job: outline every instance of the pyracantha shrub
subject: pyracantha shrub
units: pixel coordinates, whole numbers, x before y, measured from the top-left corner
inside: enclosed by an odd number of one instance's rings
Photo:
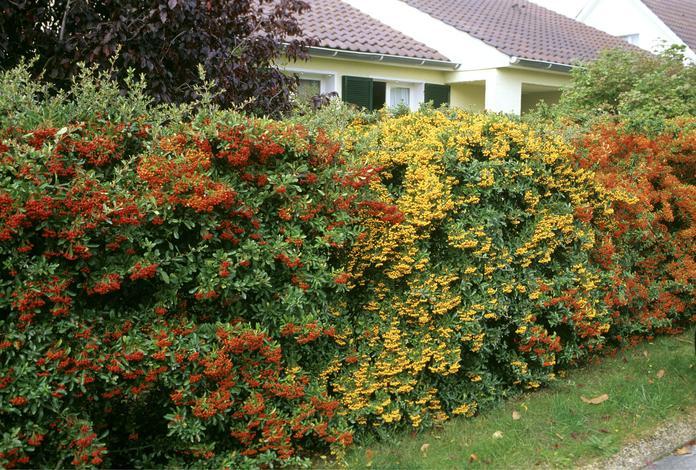
[[[577,158],[580,165],[595,172],[597,181],[614,193],[620,192],[629,197],[615,202],[615,216],[602,229],[593,257],[596,262],[612,273],[612,285],[605,300],[616,318],[610,334],[620,341],[626,340],[637,341],[640,337],[657,333],[680,333],[687,319],[696,320],[694,306],[694,285],[696,281],[696,165],[696,123],[690,118],[665,123],[667,129],[656,135],[641,134],[620,123],[604,123],[593,128],[577,140]]]
[[[694,122],[678,121],[668,131],[650,138],[613,124],[595,128],[572,148],[550,133],[544,135],[506,117],[429,110],[393,117],[372,114],[345,127],[355,113],[325,114],[316,122],[260,120],[217,110],[209,95],[195,106],[152,106],[137,83],[124,95],[117,84],[85,73],[70,93],[52,97],[21,68],[0,75],[0,243],[0,467],[95,466],[124,467],[251,467],[306,464],[311,453],[339,452],[366,429],[402,426],[419,429],[457,415],[469,415],[514,391],[538,388],[552,379],[556,371],[639,336],[675,332],[694,317]],[[340,145],[316,124],[324,122]]]
[[[606,336],[613,319],[603,300],[604,271],[591,263],[590,250],[596,245],[595,229],[587,214],[606,219],[612,215],[612,201],[590,171],[574,167],[571,148],[558,139],[542,139],[526,126],[497,115],[472,115],[457,111],[432,111],[385,119],[375,125],[355,125],[352,146],[369,149],[364,159],[383,170],[371,186],[385,204],[397,207],[398,224],[382,216],[369,219],[348,260],[350,297],[336,337],[347,350],[345,357],[337,359],[327,373],[352,422],[370,426],[403,424],[416,428],[445,420],[449,415],[469,415],[515,388],[535,388],[551,380],[557,367],[568,366],[605,347]]]
[[[24,128],[21,121],[9,115],[0,135],[0,467],[95,466],[256,466],[281,462],[299,464],[311,452],[339,450],[353,438],[319,374],[334,354],[333,304],[345,296],[343,257],[358,233],[358,216],[383,210],[365,197],[375,169],[351,166],[339,156],[339,147],[320,132],[311,132],[299,125],[252,119],[230,113],[215,113],[165,125],[151,125],[148,116],[115,120],[97,113],[88,120],[60,120],[74,111],[80,100],[63,97],[30,108],[53,116],[46,124]]]

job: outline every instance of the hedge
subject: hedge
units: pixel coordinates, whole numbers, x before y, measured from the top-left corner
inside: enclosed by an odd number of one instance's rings
[[[352,343],[353,364],[344,368],[333,386],[356,423],[377,426],[402,422],[414,428],[438,423],[453,415],[473,415],[479,406],[485,406],[516,388],[536,388],[552,379],[555,372],[604,347],[612,316],[602,299],[603,272],[589,261],[596,231],[584,214],[592,211],[605,220],[612,215],[612,198],[593,180],[591,172],[573,167],[571,149],[559,140],[541,139],[533,131],[504,117],[433,111],[391,118],[357,132],[358,138],[369,139],[367,160],[384,169],[375,190],[387,203],[397,205],[405,220],[396,225],[373,219],[357,242],[349,262],[352,280],[347,323],[355,332]]]
[[[628,341],[636,344],[643,337],[656,334],[681,332],[686,321],[696,321],[694,309],[694,288],[696,280],[696,121],[693,117],[665,121],[663,131],[655,135],[636,133],[628,123],[610,122],[595,126],[576,140],[576,160],[581,167],[594,170],[597,181],[610,191],[620,191],[628,195],[631,201],[617,202],[612,225],[600,226],[601,238],[593,251],[593,261],[612,274],[604,302],[612,309],[614,320],[610,334],[616,342]]]
[[[115,105],[110,83],[96,81],[93,104],[82,102],[82,90],[58,103],[35,98],[35,113],[10,116],[0,132],[0,396],[0,466],[186,466],[202,460],[213,466],[230,466],[294,460],[351,443],[352,433],[336,412],[339,404],[315,371],[330,352],[316,345],[328,344],[333,336],[332,305],[346,293],[342,255],[359,232],[359,212],[379,213],[383,207],[364,198],[373,168],[350,166],[322,132],[311,133],[301,126],[247,118],[233,113],[174,123],[151,122],[150,117],[94,113],[89,120],[73,120],[79,106]],[[52,120],[32,127],[22,126],[50,108]]]
[[[0,466],[152,467],[177,466],[249,467],[309,464],[312,455],[340,454],[354,439],[384,429],[424,429],[455,415],[471,416],[503,397],[547,384],[559,371],[646,335],[677,332],[693,319],[694,123],[659,137],[635,136],[618,128],[597,128],[573,146],[506,117],[431,110],[354,122],[336,132],[318,128],[308,115],[306,123],[269,121],[217,110],[204,95],[198,107],[150,106],[136,82],[125,96],[108,80],[86,74],[69,94],[52,97],[19,68],[0,77],[0,168]]]
[[[689,322],[696,321],[694,305],[696,188],[693,184],[696,121],[686,120],[671,124],[674,131],[655,136],[636,135],[616,124],[594,128],[571,147],[552,134],[541,136],[527,126],[498,115],[474,115],[460,111],[425,111],[384,119],[377,124],[359,123],[345,133],[346,145],[383,170],[373,187],[386,203],[396,205],[404,218],[398,225],[370,219],[347,261],[353,281],[345,320],[351,333],[351,364],[341,366],[333,385],[356,428],[401,425],[417,428],[439,423],[453,415],[470,415],[519,389],[535,389],[554,379],[556,372],[587,360],[592,355],[611,352],[622,345],[661,333],[680,333]]]

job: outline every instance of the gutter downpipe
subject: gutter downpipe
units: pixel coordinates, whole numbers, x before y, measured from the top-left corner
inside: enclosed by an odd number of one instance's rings
[[[520,58],[513,55],[510,59],[510,64],[513,65],[528,68],[540,69],[567,73],[571,71],[575,66],[553,62],[544,61],[529,59]]]
[[[457,70],[461,65],[448,61],[392,55],[349,51],[318,47],[309,47],[308,51],[310,55],[322,57],[332,57],[368,61],[380,62],[398,65],[402,65],[423,66],[441,69],[452,70]]]

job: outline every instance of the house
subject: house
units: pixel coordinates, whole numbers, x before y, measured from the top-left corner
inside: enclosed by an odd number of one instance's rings
[[[696,0],[589,0],[576,17],[577,20],[615,36],[621,37],[628,42],[644,49],[651,51],[657,50],[667,45],[678,44],[686,47],[685,55],[692,60],[696,60]],[[615,21],[616,17],[622,17],[622,22]]]
[[[625,41],[525,0],[306,0],[312,9],[299,17],[305,35],[316,37],[320,45],[310,48],[310,61],[285,64],[286,71],[299,75],[301,89],[323,93],[336,92],[346,101],[371,109],[402,103],[414,110],[424,101],[432,101],[437,105],[445,103],[477,111],[483,110],[519,114],[535,106],[541,100],[554,103],[560,95],[560,89],[569,82],[569,72],[577,63],[594,59],[602,49],[620,47],[631,48]]]

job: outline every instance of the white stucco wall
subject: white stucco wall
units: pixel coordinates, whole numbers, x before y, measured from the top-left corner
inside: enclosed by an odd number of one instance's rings
[[[639,0],[591,0],[575,19],[615,36],[625,36],[635,34],[639,35],[636,45],[642,48],[653,52],[664,48],[664,44],[677,44],[684,45],[683,41],[670,29],[644,4]],[[696,60],[696,54],[688,48],[687,56]]]
[[[446,74],[446,81],[454,87],[458,84],[485,83],[483,108],[491,111],[515,114],[519,114],[526,108],[533,106],[532,99],[528,96],[523,107],[522,88],[526,85],[535,85],[559,92],[561,88],[570,83],[570,76],[566,73],[533,70],[513,66],[501,68],[472,71],[454,71]],[[475,103],[479,106],[479,95],[467,94],[458,92],[452,100],[452,105],[463,106],[459,103]],[[477,96],[476,100],[469,100],[472,96]]]
[[[490,111],[514,114],[521,114],[521,100],[522,82],[515,77],[510,75],[499,69],[495,69],[485,83],[485,108]]]
[[[570,77],[569,73],[565,73],[550,71],[543,71],[539,70],[514,67],[509,67],[504,69],[501,69],[503,73],[515,79],[527,84],[538,85],[560,89],[570,83]]]

